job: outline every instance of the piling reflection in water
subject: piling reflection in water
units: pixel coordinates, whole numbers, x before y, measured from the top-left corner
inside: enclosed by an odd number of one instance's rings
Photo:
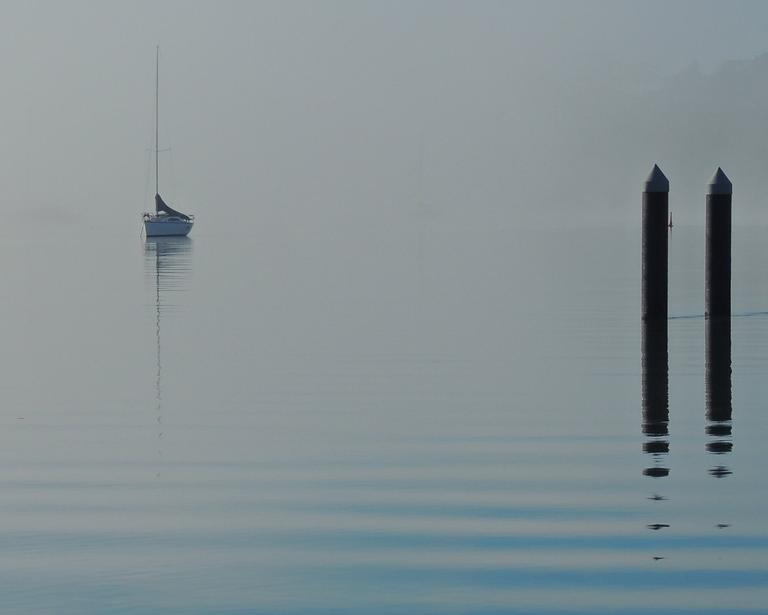
[[[145,239],[145,275],[154,285],[154,311],[156,347],[155,404],[156,419],[158,428],[158,457],[162,458],[162,447],[159,443],[163,440],[162,415],[163,392],[162,387],[162,373],[161,316],[175,310],[178,306],[173,297],[175,293],[186,291],[191,265],[192,240],[187,237],[154,237]]]
[[[732,449],[732,380],[731,357],[731,327],[730,318],[712,318],[706,320],[706,350],[705,373],[707,425],[707,434],[711,437],[707,444],[708,452],[718,455],[730,453]],[[711,475],[720,478],[731,474],[731,470],[722,463],[708,470]]]
[[[642,391],[643,433],[648,437],[643,446],[644,452],[652,455],[655,463],[643,471],[644,475],[657,478],[668,476],[670,471],[668,467],[663,466],[662,460],[669,452],[668,430],[669,416],[669,381],[667,320],[647,322],[642,323]]]

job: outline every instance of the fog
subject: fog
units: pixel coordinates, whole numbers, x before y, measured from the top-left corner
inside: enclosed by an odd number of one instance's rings
[[[268,1],[0,1],[0,183],[1,341],[0,481],[3,527],[0,537],[3,613],[374,615],[761,612],[768,601],[765,468],[768,463],[768,285],[765,281],[768,179],[768,2],[345,0]],[[641,189],[654,162],[669,176],[675,224],[668,245],[668,323],[641,328]],[[706,326],[704,191],[718,164],[733,181],[732,329]],[[196,215],[190,237],[141,237],[142,212],[154,206],[155,52],[160,45],[160,192],[171,207]]]
[[[171,205],[199,216],[194,235],[250,226],[269,233],[309,232],[340,233],[369,228],[401,228],[420,218],[449,228],[638,224],[641,180],[656,161],[672,180],[671,204],[679,224],[703,222],[703,190],[715,166],[722,165],[735,183],[735,222],[764,221],[766,87],[754,87],[766,78],[768,6],[761,2],[272,2],[178,2],[6,2],[0,10],[0,63],[3,77],[0,191],[4,214],[69,227],[139,228],[139,213],[151,206],[155,45],[161,45],[160,147],[172,150],[161,155],[161,190]]]

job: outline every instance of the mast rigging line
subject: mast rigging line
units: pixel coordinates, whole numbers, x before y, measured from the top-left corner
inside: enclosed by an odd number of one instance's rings
[[[156,80],[155,103],[155,154],[156,186],[156,194],[159,194],[159,44],[156,47]]]

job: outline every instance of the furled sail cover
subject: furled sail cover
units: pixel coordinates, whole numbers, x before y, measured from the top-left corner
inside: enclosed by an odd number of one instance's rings
[[[155,198],[156,206],[156,213],[164,212],[171,216],[176,216],[184,220],[190,220],[189,216],[173,209],[167,205],[159,194],[156,194]]]

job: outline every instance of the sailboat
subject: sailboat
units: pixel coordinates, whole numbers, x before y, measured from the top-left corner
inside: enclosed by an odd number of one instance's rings
[[[185,236],[189,234],[194,223],[194,216],[185,214],[173,209],[165,203],[159,192],[159,45],[156,50],[156,81],[155,104],[155,160],[156,180],[155,213],[147,212],[143,214],[144,231],[147,237],[166,236]]]

